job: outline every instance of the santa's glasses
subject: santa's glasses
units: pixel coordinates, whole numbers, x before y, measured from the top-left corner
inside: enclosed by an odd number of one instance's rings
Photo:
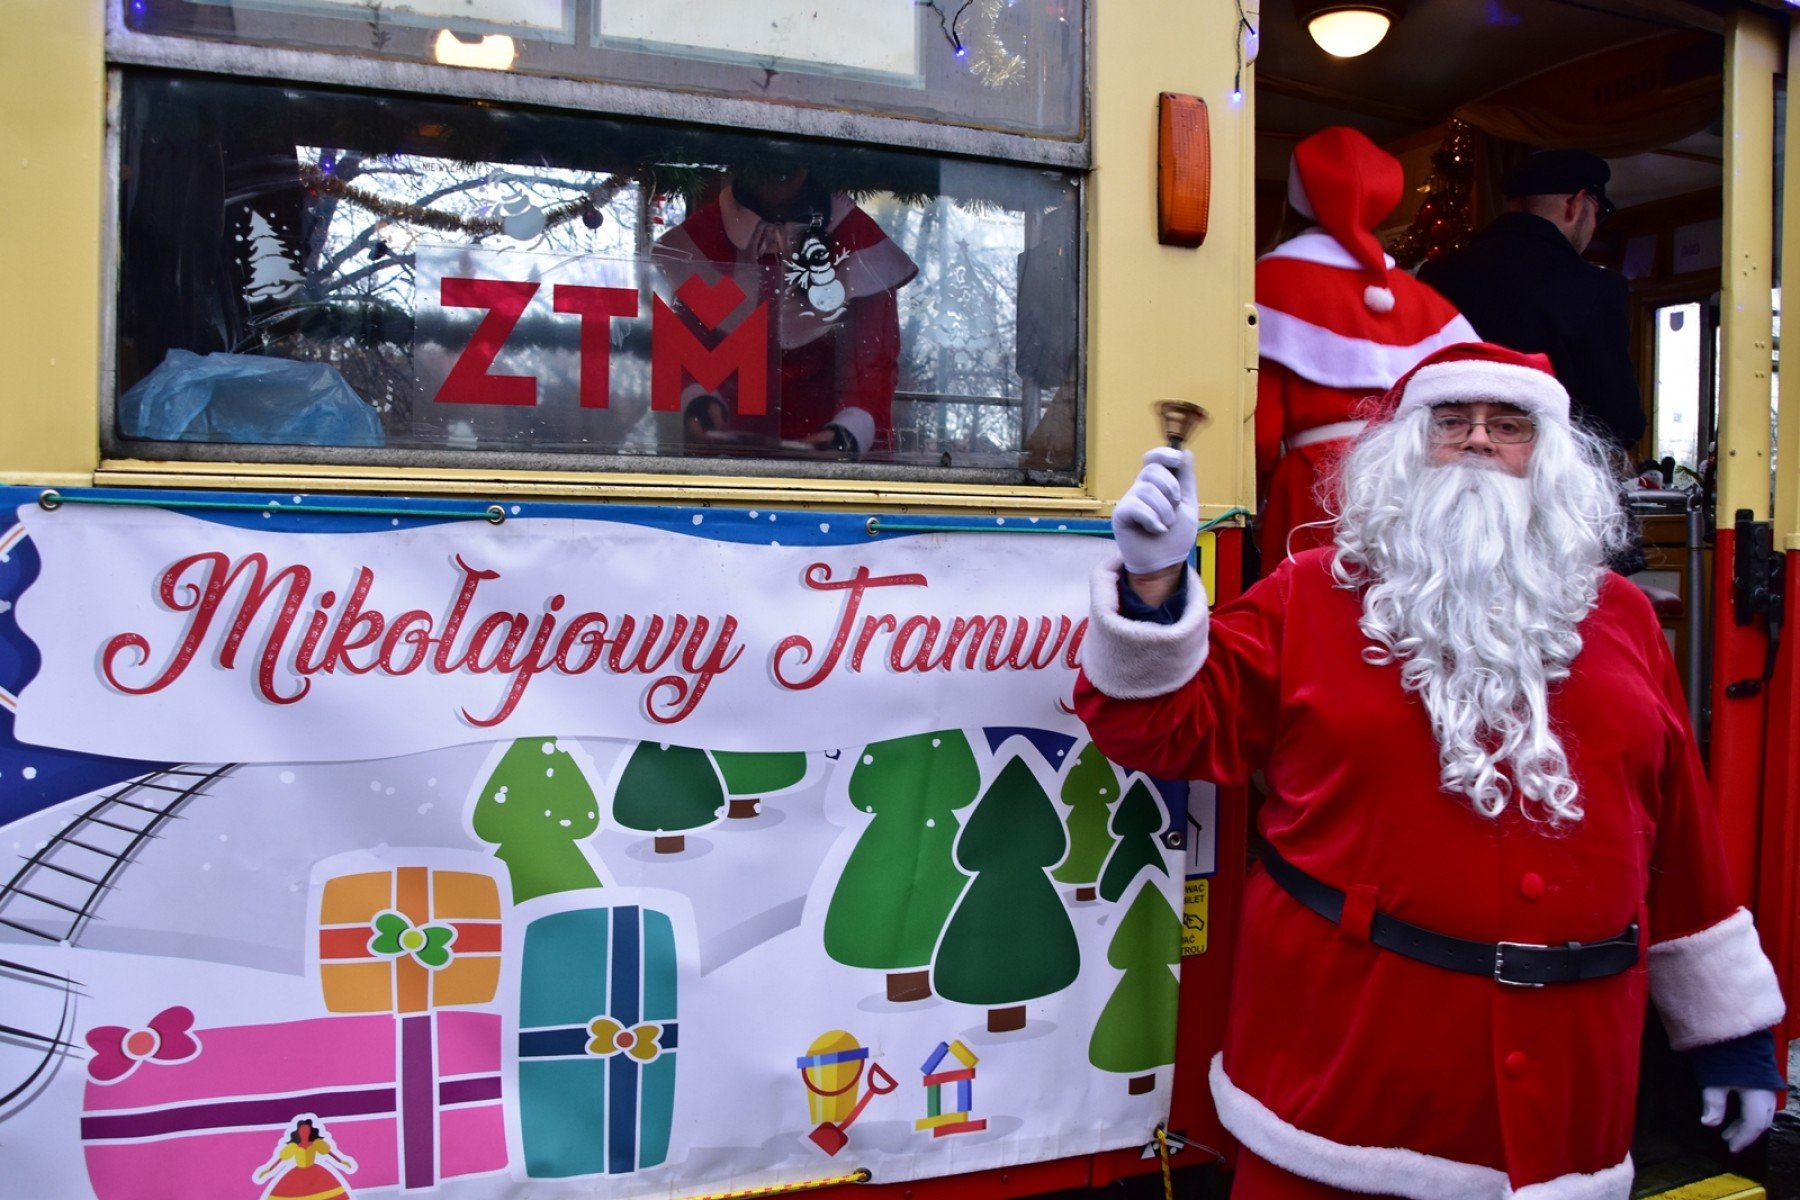
[[[1477,420],[1458,414],[1445,413],[1432,416],[1429,427],[1431,440],[1438,443],[1460,443],[1470,438],[1476,426],[1484,427],[1491,442],[1498,444],[1518,444],[1532,441],[1535,435],[1535,423],[1530,417],[1509,415]]]

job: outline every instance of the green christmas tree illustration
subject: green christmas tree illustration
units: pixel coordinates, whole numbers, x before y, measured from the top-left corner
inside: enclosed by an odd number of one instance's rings
[[[969,816],[955,849],[958,865],[975,876],[946,927],[934,961],[934,976],[940,995],[957,1002],[989,1006],[987,1028],[995,1033],[1024,1027],[1026,1019],[1025,1001],[1062,990],[1079,975],[1080,955],[1074,927],[1047,869],[1063,859],[1068,844],[1053,803],[1022,759],[1014,758],[1006,765]]]
[[[967,738],[960,731],[946,730],[869,744],[854,769],[848,785],[852,804],[875,817],[863,831],[843,868],[828,908],[824,925],[824,948],[833,959],[846,965],[887,971],[887,997],[897,1002],[918,999],[931,995],[929,964],[937,939],[968,880],[954,864],[953,851],[959,825],[954,811],[974,801],[980,786],[980,772]]]
[[[729,798],[727,818],[744,819],[758,816],[760,798],[798,784],[807,772],[806,754],[799,752],[748,752],[714,751],[713,758],[723,778]]]
[[[1059,881],[1077,885],[1075,897],[1078,901],[1092,901],[1096,895],[1096,882],[1114,841],[1109,829],[1112,807],[1119,799],[1119,781],[1114,767],[1090,742],[1080,752],[1063,783],[1060,794],[1061,802],[1069,809],[1065,821],[1070,851],[1052,876]]]
[[[644,741],[633,751],[616,786],[613,798],[613,816],[620,826],[654,834],[654,848],[656,853],[678,853],[685,849],[685,832],[708,825],[717,820],[725,802],[724,786],[711,757],[704,750]]]
[[[1099,895],[1110,903],[1118,900],[1144,867],[1154,867],[1166,875],[1168,871],[1157,836],[1164,829],[1165,813],[1146,782],[1140,777],[1128,789],[1113,816],[1109,827],[1112,834],[1119,839],[1107,860],[1099,881]]]
[[[515,903],[546,894],[600,886],[600,880],[579,844],[599,828],[598,801],[577,762],[550,737],[519,738],[506,750],[475,801],[471,821],[475,837],[494,846],[494,855],[507,865]]]
[[[1180,959],[1181,925],[1155,881],[1146,879],[1119,923],[1107,951],[1108,964],[1124,972],[1098,1019],[1089,1046],[1089,1060],[1102,1070],[1131,1075],[1127,1090],[1134,1095],[1153,1089],[1155,1068],[1174,1062],[1179,980],[1175,971]]]

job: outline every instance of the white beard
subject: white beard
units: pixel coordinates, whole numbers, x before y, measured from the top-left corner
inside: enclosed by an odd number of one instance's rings
[[[1434,467],[1425,464],[1422,432],[1414,443],[1387,430],[1387,462],[1360,446],[1344,467],[1345,508],[1338,527],[1335,570],[1342,583],[1363,588],[1361,630],[1374,643],[1363,652],[1370,663],[1399,663],[1403,687],[1421,698],[1439,748],[1441,788],[1468,797],[1478,812],[1497,818],[1518,791],[1527,814],[1556,823],[1580,819],[1579,791],[1559,736],[1548,720],[1549,688],[1565,677],[1582,644],[1577,628],[1597,598],[1608,531],[1577,503],[1573,512],[1543,494],[1568,485],[1534,471],[1526,479],[1468,461]],[[1598,483],[1605,495],[1613,486],[1603,474]]]

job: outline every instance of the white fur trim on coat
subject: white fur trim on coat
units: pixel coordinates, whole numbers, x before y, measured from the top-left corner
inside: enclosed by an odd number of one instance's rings
[[[1466,319],[1459,314],[1434,333],[1408,345],[1389,344],[1347,336],[1261,304],[1257,305],[1260,356],[1281,364],[1303,377],[1324,386],[1347,389],[1367,389],[1372,395],[1386,391],[1397,379],[1426,356],[1449,345],[1480,340]]]
[[[1572,1174],[1539,1184],[1528,1185],[1508,1194],[1514,1200],[1617,1200],[1622,1200],[1631,1194],[1636,1170],[1629,1155],[1621,1163],[1591,1174]]]
[[[874,417],[864,408],[851,406],[841,409],[834,413],[828,425],[837,425],[849,434],[855,443],[854,450],[858,458],[868,453],[874,442],[876,429]]]
[[[1763,951],[1750,913],[1741,907],[1728,918],[1698,932],[1653,945],[1648,949],[1651,995],[1664,1020],[1672,1044],[1677,1051],[1724,1041],[1772,1027],[1783,1018],[1785,1009],[1774,969]]]
[[[1485,401],[1511,404],[1533,415],[1568,423],[1571,403],[1566,389],[1551,373],[1527,366],[1469,360],[1451,360],[1422,367],[1408,380],[1396,410],[1397,418],[1417,408],[1441,404]]]
[[[1283,1120],[1254,1097],[1236,1086],[1223,1068],[1223,1055],[1214,1055],[1209,1074],[1212,1093],[1223,1126],[1262,1159],[1294,1175],[1346,1190],[1404,1197],[1419,1200],[1629,1200],[1634,1173],[1630,1158],[1594,1174],[1572,1174],[1513,1190],[1505,1172],[1403,1148],[1345,1145],[1299,1128]]]
[[[1287,258],[1360,272],[1367,268],[1324,228],[1315,226],[1276,246],[1257,260]],[[1396,265],[1392,256],[1384,254],[1384,263],[1390,269]]]
[[[1091,575],[1091,621],[1082,645],[1082,669],[1103,694],[1118,699],[1141,699],[1170,694],[1198,673],[1207,656],[1210,611],[1203,583],[1191,567],[1187,570],[1187,604],[1179,621],[1166,625],[1127,618],[1120,613],[1118,592],[1121,564],[1116,558]]]

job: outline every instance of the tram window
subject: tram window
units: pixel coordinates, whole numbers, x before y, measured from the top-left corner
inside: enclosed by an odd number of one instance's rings
[[[1661,306],[1654,313],[1654,401],[1655,427],[1653,459],[1673,458],[1679,466],[1698,469],[1702,423],[1702,339],[1704,331],[1699,302]]]
[[[595,455],[616,456],[623,469],[738,470],[1065,482],[1075,479],[1079,372],[1079,176],[1048,169],[576,114],[132,70],[124,73],[121,118],[116,374],[108,450],[133,456],[595,468]]]
[[[129,30],[411,62],[488,66],[520,74],[639,85],[690,93],[759,99],[1064,138],[1080,138],[1085,120],[1085,0],[760,0],[487,0],[475,6],[464,0],[120,0]]]

